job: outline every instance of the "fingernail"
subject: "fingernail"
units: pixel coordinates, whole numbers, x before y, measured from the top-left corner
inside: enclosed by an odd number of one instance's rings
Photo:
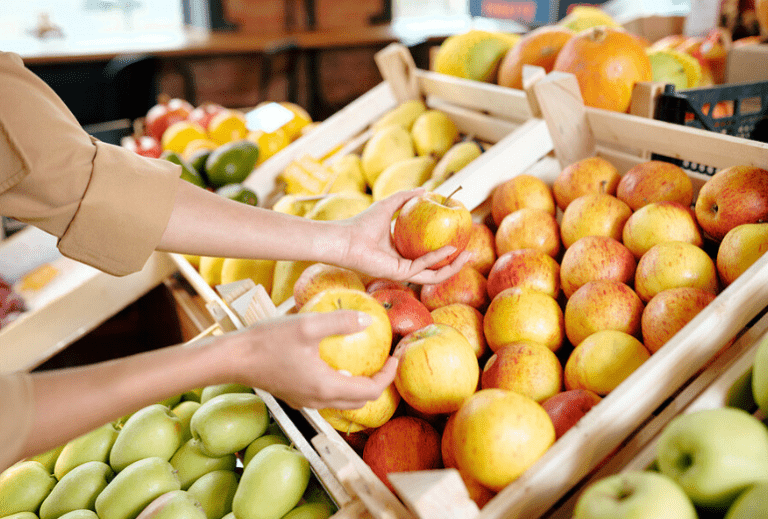
[[[346,370],[338,370],[338,374],[339,372],[340,374],[348,377],[352,377],[352,373]]]
[[[455,253],[457,249],[453,246],[447,246],[447,250],[449,255]]]
[[[371,316],[368,314],[364,312],[358,312],[358,324],[363,327],[366,327],[372,324],[373,320]]]

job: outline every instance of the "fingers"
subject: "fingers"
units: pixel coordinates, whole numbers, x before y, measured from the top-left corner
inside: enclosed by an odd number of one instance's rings
[[[302,325],[302,329],[306,337],[310,339],[321,339],[331,335],[344,335],[358,332],[364,330],[372,321],[371,317],[368,313],[351,310],[338,310],[331,312],[311,312],[301,315],[303,320]]]
[[[326,380],[328,392],[324,401],[319,407],[329,407],[339,409],[357,409],[364,406],[367,402],[376,400],[393,381],[397,370],[398,359],[390,356],[382,369],[370,377],[359,376],[353,377],[336,372]]]
[[[418,272],[409,278],[408,281],[421,284],[432,284],[440,282],[456,274],[466,263],[470,257],[469,251],[464,251],[457,256],[452,263],[437,270],[429,270],[427,267],[436,263],[449,256],[452,251],[448,253],[443,253],[438,256],[441,259],[436,260],[431,256],[447,249],[453,249],[453,247],[444,247],[436,251],[425,255],[413,261],[412,270]]]
[[[425,192],[425,188],[417,188],[411,190],[398,192],[378,202],[377,203],[384,207],[392,214],[393,214],[405,204],[408,200]]]

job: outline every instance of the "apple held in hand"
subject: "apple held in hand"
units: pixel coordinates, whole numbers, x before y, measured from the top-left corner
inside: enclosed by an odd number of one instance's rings
[[[588,282],[600,279],[610,279],[633,286],[637,261],[632,253],[625,245],[613,238],[605,236],[586,236],[575,241],[564,253],[560,263],[560,272],[561,286],[565,297],[571,297],[576,290]]]
[[[511,390],[528,397],[540,403],[560,392],[562,388],[563,369],[555,353],[545,346],[534,342],[526,341],[519,341],[505,345],[497,350],[487,361],[481,375],[481,389],[496,388]]]
[[[329,408],[321,410],[321,414],[336,429],[346,433],[358,432],[367,429],[380,427],[393,416],[401,400],[400,394],[392,383],[381,394],[376,400],[369,401],[362,407],[358,409],[333,409]]]
[[[629,205],[632,210],[636,211],[645,205],[656,202],[669,201],[678,203],[687,208],[692,204],[693,190],[692,181],[681,167],[671,163],[662,161],[648,161],[636,165],[631,168],[621,177],[616,190],[616,196]]]
[[[740,224],[764,222],[768,219],[768,170],[748,165],[739,165],[720,170],[701,187],[695,205],[695,213],[699,224],[706,233],[717,241],[722,240],[728,231]]]
[[[397,341],[404,336],[410,333],[433,323],[433,319],[429,309],[408,289],[390,289],[379,289],[370,294],[383,305],[387,313],[392,329],[393,341]]]
[[[650,471],[634,470],[605,477],[589,485],[579,497],[574,510],[572,519],[697,519],[697,512],[692,502],[678,484],[665,475]]]
[[[656,352],[702,310],[716,298],[715,294],[698,288],[690,287],[679,287],[664,290],[655,295],[646,305],[641,318],[641,331],[644,344],[651,353]]]
[[[446,259],[430,266],[431,269],[438,269],[451,263],[466,247],[472,231],[472,217],[470,212],[460,201],[432,192],[426,192],[409,200],[404,204],[396,218],[392,234],[396,249],[403,257],[414,260],[427,253],[435,251],[445,246],[453,246],[457,250]]]
[[[681,414],[672,419],[661,432],[657,444],[657,464],[661,472],[677,482],[696,505],[723,511],[735,500],[738,495],[752,484],[768,481],[768,429],[761,421],[742,409],[731,407],[721,407]]]
[[[332,335],[321,340],[319,348],[320,357],[334,369],[347,371],[353,376],[371,376],[383,367],[391,349],[392,341],[392,328],[386,310],[375,298],[363,291],[345,288],[336,288],[323,291],[317,294],[300,309],[298,313],[311,312],[331,312],[337,310],[355,310],[365,312],[371,316],[373,322],[360,332],[344,335]]]
[[[402,398],[418,412],[432,415],[454,412],[477,388],[480,369],[475,353],[468,341],[458,330],[443,324],[431,324],[402,338],[392,354],[400,359],[394,381],[396,387]]]
[[[749,223],[736,226],[727,233],[719,245],[716,258],[716,265],[720,281],[724,287],[731,283],[768,251],[768,222],[765,223]]]
[[[556,439],[558,439],[573,426],[593,407],[602,400],[601,396],[594,392],[586,389],[572,389],[559,392],[546,400],[542,402],[542,406],[550,417],[555,428]]]
[[[355,289],[361,291],[365,291],[365,286],[358,274],[352,270],[332,265],[321,263],[314,263],[305,269],[299,276],[294,285],[293,291],[296,307],[300,308],[315,295],[324,290],[331,288],[344,288]]]

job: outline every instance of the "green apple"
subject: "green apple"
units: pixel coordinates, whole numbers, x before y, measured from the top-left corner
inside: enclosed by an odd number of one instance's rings
[[[206,517],[201,505],[194,496],[183,490],[171,490],[159,496],[150,502],[140,513],[136,519],[205,519]]]
[[[235,454],[230,454],[220,457],[215,457],[209,456],[203,452],[199,441],[194,439],[190,439],[177,450],[169,461],[176,471],[181,485],[181,489],[188,489],[191,484],[197,479],[207,473],[216,470],[234,470],[236,466],[237,460]]]
[[[192,437],[190,427],[191,418],[195,411],[201,406],[200,402],[191,400],[181,402],[171,409],[172,411],[180,420],[182,428],[182,443],[184,443]]]
[[[234,453],[243,449],[254,440],[264,433],[269,422],[269,414],[263,400],[257,395],[249,393],[225,393],[204,402],[191,418],[190,427],[193,438],[200,440],[202,452],[210,456],[219,457]]]
[[[764,483],[755,484],[743,491],[728,509],[724,519],[760,519],[768,517],[768,483]]]
[[[91,461],[78,466],[67,473],[55,486],[50,493],[42,503],[38,514],[40,519],[56,519],[68,512],[80,509],[87,509],[94,510],[96,498],[113,478],[115,474],[113,470],[108,464],[98,461]]]
[[[635,470],[607,476],[589,485],[579,497],[574,510],[572,519],[697,519],[697,513],[691,501],[680,486],[667,476],[655,472]]]
[[[38,517],[34,512],[22,511],[24,512],[19,512],[3,517],[3,519],[38,519]]]
[[[99,519],[98,515],[92,510],[82,509],[69,512],[61,516],[60,519]]]
[[[187,391],[182,394],[182,401],[191,401],[200,402],[202,394],[203,388],[197,388]]]
[[[222,384],[214,385],[203,387],[200,394],[199,402],[204,403],[212,398],[223,394],[234,393],[254,393],[253,388],[237,383],[226,383]]]
[[[308,460],[301,452],[292,447],[276,444],[264,448],[253,458],[244,470],[233,500],[233,511],[238,519],[280,519],[298,504],[308,485],[311,473]]]
[[[139,460],[128,466],[116,475],[98,496],[95,502],[95,511],[100,519],[135,519],[154,499],[167,492],[180,489],[180,483],[174,468],[167,460],[157,457],[151,457]]]
[[[65,474],[78,465],[90,461],[108,462],[110,452],[119,432],[112,423],[108,423],[70,441],[64,446],[55,463],[54,474],[59,481]]]
[[[167,407],[172,408],[179,403],[182,399],[182,396],[183,395],[179,394],[165,399],[159,402],[158,403]]]
[[[290,443],[288,439],[282,434],[264,434],[249,444],[244,453],[243,458],[243,466],[245,467],[253,457],[256,454],[265,447],[269,445],[278,444],[289,445]]]
[[[55,464],[58,458],[64,447],[64,443],[62,445],[36,455],[29,458],[29,460],[38,461],[44,465],[48,471],[52,474],[54,473]]]
[[[46,468],[43,464],[37,461],[28,460],[19,462],[9,467],[0,474],[0,517],[2,517],[20,512],[37,512],[41,504],[49,494],[56,484],[56,479]]]
[[[188,489],[188,493],[196,499],[201,505],[207,519],[220,519],[225,515],[232,511],[232,503],[239,481],[238,474],[231,470],[215,470],[204,475],[197,479]]]
[[[755,401],[759,408],[764,412],[768,412],[768,336],[765,336],[758,345],[756,351],[752,371],[751,379],[752,393]]]
[[[724,509],[730,505],[740,492],[753,483],[768,480],[768,430],[762,422],[746,411],[733,407],[721,407],[678,415],[667,424],[660,434],[657,446],[657,461],[660,472],[678,482],[696,505],[709,508]]]
[[[168,461],[182,443],[182,425],[180,419],[167,406],[160,404],[154,404],[145,407],[134,413],[126,422],[120,432],[110,452],[109,463],[115,471],[119,472],[132,463],[141,459],[151,457],[158,457]]]
[[[335,513],[336,508],[326,503],[305,503],[297,506],[285,515],[282,519],[328,519]]]

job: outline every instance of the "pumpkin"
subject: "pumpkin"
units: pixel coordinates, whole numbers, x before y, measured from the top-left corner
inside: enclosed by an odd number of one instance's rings
[[[644,48],[633,35],[622,29],[602,26],[584,30],[576,34],[563,46],[553,66],[553,70],[575,74],[585,105],[620,112],[627,112],[630,106],[633,88],[636,82],[652,81],[652,69],[650,60]]]
[[[563,46],[575,33],[571,30],[562,26],[553,25],[549,26],[543,26],[525,34],[505,55],[499,67],[498,76],[498,85],[519,89],[523,89],[522,70],[524,65],[534,65],[544,68],[547,73],[551,71],[557,56]]]

